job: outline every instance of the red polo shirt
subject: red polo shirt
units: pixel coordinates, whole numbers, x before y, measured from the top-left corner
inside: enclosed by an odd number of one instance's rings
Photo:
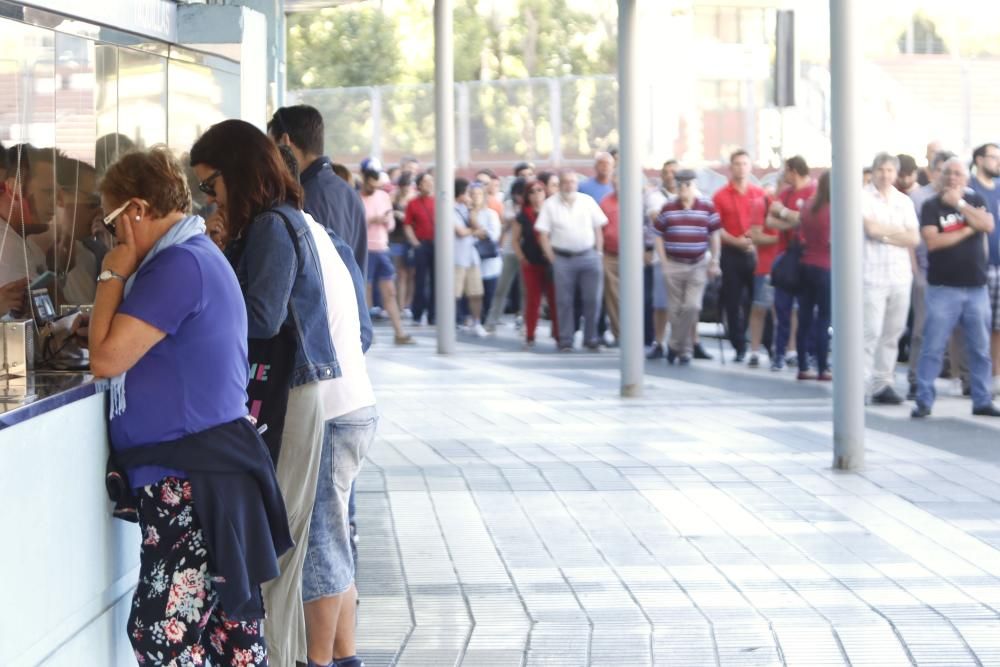
[[[608,219],[608,223],[602,228],[604,247],[604,252],[611,255],[617,255],[619,251],[619,202],[617,193],[613,192],[602,199],[600,203],[600,207]]]
[[[752,184],[747,184],[745,191],[741,193],[731,182],[716,193],[713,198],[713,202],[722,222],[722,228],[733,236],[739,237],[746,236],[752,225],[763,225],[766,217],[766,213],[770,203],[764,190]]]
[[[405,211],[404,224],[412,227],[417,239],[423,241],[434,241],[434,223],[435,201],[433,196],[418,196],[408,203]]]

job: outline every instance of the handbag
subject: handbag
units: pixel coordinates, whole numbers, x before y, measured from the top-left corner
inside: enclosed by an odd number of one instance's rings
[[[476,250],[482,260],[495,258],[499,256],[499,247],[491,238],[487,237],[488,238],[478,239],[475,244]]]
[[[264,428],[260,435],[267,446],[273,462],[277,466],[290,388],[290,379],[294,369],[295,355],[298,343],[294,326],[287,324],[281,327],[277,335],[266,339],[248,338],[248,356],[250,367],[250,380],[247,388],[248,400],[247,405],[250,415],[255,419],[258,429]],[[287,217],[281,211],[271,209],[281,217],[290,236],[295,250],[297,266],[301,264],[301,253],[295,231]]]
[[[772,265],[771,280],[773,286],[786,292],[795,293],[799,290],[801,275],[801,262],[803,251],[803,244],[797,240],[789,241],[786,251],[777,257]]]

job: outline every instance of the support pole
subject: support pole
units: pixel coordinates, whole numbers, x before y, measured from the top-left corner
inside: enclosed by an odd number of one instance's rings
[[[618,191],[620,218],[619,274],[620,278],[620,330],[621,397],[639,397],[642,393],[644,366],[643,333],[643,250],[642,227],[643,217],[642,200],[643,186],[639,146],[639,91],[637,83],[638,21],[637,0],[619,0],[618,60],[620,145],[618,172]]]
[[[435,163],[434,176],[436,188],[435,217],[435,296],[438,354],[454,354],[456,345],[456,314],[454,276],[454,220],[455,136],[454,91],[453,23],[452,0],[434,0],[435,53]]]
[[[831,59],[832,162],[831,187],[833,324],[834,396],[833,424],[834,436],[833,468],[844,470],[858,469],[864,465],[865,448],[863,302],[862,267],[863,261],[863,240],[861,207],[863,163],[859,148],[860,59],[861,51],[858,46],[860,13],[859,0],[830,0]]]

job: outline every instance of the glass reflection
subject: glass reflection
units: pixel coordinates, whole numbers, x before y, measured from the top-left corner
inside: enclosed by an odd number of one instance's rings
[[[48,289],[56,306],[92,304],[102,259],[115,241],[100,224],[101,210],[96,188],[107,167],[126,151],[165,143],[182,156],[204,129],[225,118],[240,116],[240,82],[237,64],[182,49],[167,59],[168,45],[153,52],[99,42],[101,32],[68,34],[0,17],[0,166],[0,317],[32,315],[26,289],[29,283]],[[196,205],[198,212],[211,213]]]

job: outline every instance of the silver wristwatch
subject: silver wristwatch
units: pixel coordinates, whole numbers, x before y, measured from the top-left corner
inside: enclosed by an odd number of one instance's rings
[[[109,281],[113,279],[118,279],[123,282],[127,282],[127,278],[109,269],[106,269],[100,273],[97,278],[97,282],[101,283]]]

